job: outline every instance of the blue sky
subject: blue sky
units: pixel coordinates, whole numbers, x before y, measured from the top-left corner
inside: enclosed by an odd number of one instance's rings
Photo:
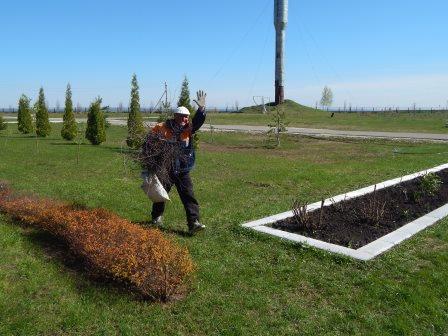
[[[0,107],[16,106],[20,94],[25,93],[35,100],[40,86],[44,87],[49,105],[63,104],[66,83],[72,83],[74,104],[86,105],[100,94],[106,105],[128,104],[131,74],[137,74],[141,90],[141,105],[148,106],[155,103],[163,92],[163,83],[167,80],[170,97],[175,105],[183,75],[189,77],[192,94],[197,89],[207,90],[210,106],[233,106],[237,100],[240,106],[252,105],[252,95],[273,97],[274,67],[274,53],[273,0],[182,1],[178,0],[152,1],[92,1],[23,1],[2,1],[0,13],[0,46]],[[446,106],[448,102],[448,25],[448,0],[371,1],[289,0],[289,21],[286,33],[285,96],[307,105],[315,105],[325,84],[332,88],[335,96],[334,105],[373,106]]]

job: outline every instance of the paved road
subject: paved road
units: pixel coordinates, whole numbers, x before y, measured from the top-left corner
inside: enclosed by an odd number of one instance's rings
[[[295,134],[312,136],[327,137],[374,138],[383,139],[395,139],[418,140],[444,141],[448,141],[448,134],[419,133],[401,132],[388,132],[366,131],[348,131],[342,130],[320,129],[307,128],[287,127],[287,134]],[[267,132],[268,127],[262,126],[234,125],[212,125],[216,130],[225,131],[248,132]],[[204,124],[204,128],[208,128],[208,126]]]
[[[389,132],[367,131],[349,131],[341,130],[319,129],[307,128],[287,127],[287,134],[293,134],[322,137],[367,138],[390,139],[415,140],[438,141],[448,142],[448,134],[419,133],[403,132]],[[231,125],[213,125],[213,129],[217,131],[244,132],[249,132],[258,133],[267,132],[268,126]],[[127,122],[126,119],[108,118],[108,121],[113,125],[125,126]],[[50,118],[50,122],[57,123],[61,123],[63,118]],[[16,123],[15,117],[6,117],[8,123]],[[202,130],[209,131],[211,127],[209,124],[204,124]],[[86,122],[86,118],[81,118],[76,121],[79,122]],[[146,125],[153,125],[155,122],[150,122]]]

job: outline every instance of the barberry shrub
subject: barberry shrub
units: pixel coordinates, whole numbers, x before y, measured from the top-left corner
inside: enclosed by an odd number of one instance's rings
[[[41,137],[45,137],[51,134],[51,126],[49,120],[49,116],[48,111],[46,105],[44,91],[42,86],[39,91],[38,101],[36,102],[34,108],[36,112],[36,132],[37,136]]]
[[[23,134],[28,134],[33,132],[34,128],[31,114],[30,99],[25,95],[23,93],[19,100],[18,107],[18,130]]]
[[[63,117],[63,125],[61,131],[61,136],[66,140],[70,141],[74,139],[77,135],[78,130],[77,129],[77,125],[74,114],[73,109],[72,96],[71,87],[69,83],[66,90],[65,105],[65,109]]]
[[[57,201],[32,197],[14,195],[4,184],[0,184],[0,210],[18,221],[46,231],[66,242],[69,248],[89,266],[88,270],[95,274],[100,274],[124,283],[137,290],[146,298],[158,301],[167,301],[184,291],[189,280],[193,273],[195,268],[187,249],[169,240],[157,229],[145,229],[122,218],[104,209],[85,209]]]
[[[99,96],[95,101],[91,103],[88,114],[87,119],[87,124],[85,136],[93,145],[98,145],[105,141],[106,141],[105,122],[105,118],[101,108],[102,99]]]
[[[127,124],[128,130],[128,135],[126,140],[127,144],[130,148],[137,149],[142,146],[145,134],[145,130],[140,109],[139,94],[139,88],[136,75],[134,74],[132,78],[131,85],[131,95],[129,112]]]

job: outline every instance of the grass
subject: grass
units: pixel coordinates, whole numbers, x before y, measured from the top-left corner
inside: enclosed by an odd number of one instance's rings
[[[443,221],[373,261],[365,263],[341,257],[300,245],[291,244],[241,228],[240,223],[288,210],[297,194],[312,201],[447,162],[448,154],[445,144],[434,144],[355,140],[320,140],[303,137],[285,137],[279,150],[267,149],[260,135],[214,133],[212,141],[209,134],[202,133],[196,168],[193,173],[196,193],[201,205],[202,219],[208,228],[204,233],[191,239],[175,233],[186,228],[183,208],[174,190],[165,217],[167,234],[188,247],[199,269],[191,293],[182,300],[165,305],[142,302],[125,290],[97,282],[63,260],[64,249],[48,235],[15,225],[0,215],[0,335],[140,335],[289,335],[293,334],[312,335],[440,335],[448,333],[448,266],[448,219]],[[139,188],[139,167],[122,154],[122,145],[126,135],[126,128],[114,127],[108,128],[108,142],[97,147],[86,144],[80,145],[80,160],[77,164],[77,146],[59,139],[59,125],[54,127],[52,137],[38,140],[15,133],[0,133],[0,179],[10,181],[15,189],[95,207],[106,207],[135,222],[147,221],[150,205]]]
[[[331,113],[324,111],[311,108],[301,105],[287,99],[282,106],[285,112],[290,127],[318,128],[341,130],[376,131],[405,132],[442,133],[447,133],[448,129],[444,126],[448,119],[448,112],[392,112],[372,113],[368,112],[362,113],[336,112],[332,118]],[[265,126],[271,121],[272,117],[268,114],[261,114],[259,107],[250,107],[242,110],[242,113],[222,114],[209,114],[210,118],[212,124],[232,124],[261,125]],[[268,111],[272,111],[275,107],[268,107]]]

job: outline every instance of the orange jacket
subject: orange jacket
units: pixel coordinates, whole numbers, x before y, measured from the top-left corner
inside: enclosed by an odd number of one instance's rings
[[[191,122],[189,123],[181,129],[179,129],[179,133],[175,134],[178,127],[175,123],[174,119],[170,119],[165,122],[155,125],[151,132],[160,136],[160,137],[169,141],[180,142],[182,149],[182,155],[177,159],[174,167],[173,168],[174,173],[184,172],[188,172],[194,167],[195,161],[195,153],[193,145],[192,135],[202,126],[205,120],[205,109],[198,109]]]
[[[192,127],[188,123],[186,127],[185,127],[177,138],[172,127],[170,127],[167,123],[171,122],[170,121],[166,121],[168,122],[159,123],[154,126],[151,133],[155,133],[159,135],[164,139],[174,141],[181,141],[185,147],[188,147],[192,136]]]

